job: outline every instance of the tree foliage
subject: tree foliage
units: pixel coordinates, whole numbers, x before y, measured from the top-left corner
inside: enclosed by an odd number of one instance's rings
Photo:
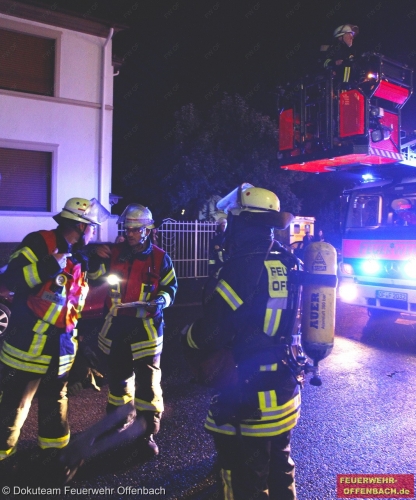
[[[238,95],[232,96],[225,94],[222,99],[205,112],[199,112],[192,103],[184,106],[175,114],[176,122],[174,129],[176,141],[171,167],[162,180],[163,191],[167,193],[171,213],[177,213],[184,209],[194,217],[206,202],[216,196],[223,196],[240,184],[245,182],[274,191],[280,198],[282,210],[298,214],[301,208],[301,202],[290,189],[292,183],[300,180],[303,174],[280,170],[276,161],[277,146],[277,125],[269,116],[264,115],[249,107],[243,98]]]

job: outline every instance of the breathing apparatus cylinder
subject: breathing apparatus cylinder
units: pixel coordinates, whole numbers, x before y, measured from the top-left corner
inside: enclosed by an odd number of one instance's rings
[[[336,280],[337,256],[335,248],[327,242],[313,242],[306,247],[304,261],[306,274],[311,275],[304,285],[303,290],[302,323],[302,345],[306,354],[314,361],[313,371],[314,375],[310,381],[311,385],[321,385],[318,363],[329,355],[332,350],[334,343],[336,294]]]

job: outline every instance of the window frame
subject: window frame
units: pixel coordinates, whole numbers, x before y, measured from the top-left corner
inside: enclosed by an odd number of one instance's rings
[[[19,150],[24,150],[39,151],[51,153],[51,175],[49,188],[50,190],[50,197],[51,211],[26,211],[0,210],[0,216],[8,215],[29,216],[49,216],[57,212],[57,177],[58,151],[59,145],[55,144],[15,140],[8,140],[0,139],[0,147],[5,148]],[[1,194],[1,185],[0,187],[0,196]]]
[[[60,67],[61,57],[61,47],[62,31],[45,28],[21,22],[18,22],[0,17],[0,29],[17,32],[22,34],[31,35],[54,40],[55,42],[54,80],[54,91],[53,95],[47,96],[40,94],[34,94],[26,91],[14,90],[0,88],[0,93],[4,94],[23,95],[27,96],[28,95],[33,96],[33,98],[45,98],[43,97],[55,98],[60,97],[60,77],[61,71]]]

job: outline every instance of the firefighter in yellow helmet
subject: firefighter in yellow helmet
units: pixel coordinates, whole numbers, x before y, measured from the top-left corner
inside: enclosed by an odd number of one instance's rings
[[[67,414],[68,401],[66,396],[68,375],[77,351],[76,326],[83,307],[88,290],[86,275],[88,267],[88,253],[84,249],[94,235],[95,227],[108,218],[109,212],[95,199],[71,198],[65,204],[61,212],[53,217],[58,224],[57,229],[32,232],[25,237],[10,258],[6,272],[3,276],[5,285],[14,292],[9,329],[0,352],[0,393],[0,467],[2,476],[13,462],[21,429],[29,411],[34,394],[38,393],[38,442],[40,449],[40,470],[35,468],[38,477],[45,473],[49,480],[58,482],[65,481],[66,470],[57,459],[58,452],[68,444],[70,436]],[[106,251],[98,246],[96,253],[106,256]],[[35,469],[33,462],[27,470]]]
[[[226,235],[226,247],[230,254],[219,273],[217,286],[206,302],[203,317],[183,330],[183,341],[186,355],[199,381],[219,390],[212,400],[205,424],[205,429],[213,435],[220,465],[225,497],[237,500],[255,498],[269,498],[279,500],[295,500],[294,464],[290,456],[290,437],[299,417],[300,403],[300,385],[289,367],[288,351],[297,322],[296,318],[299,288],[287,282],[289,271],[299,265],[297,259],[273,239],[273,228],[285,229],[294,216],[280,211],[279,199],[273,192],[245,183],[218,202],[217,207],[228,212],[228,225]]]
[[[329,46],[325,52],[324,61],[323,66],[332,70],[337,84],[341,90],[345,90],[349,89],[354,80],[353,71],[354,67],[355,51],[353,47],[353,42],[355,37],[359,32],[358,26],[351,24],[344,24],[336,28],[333,34],[336,42]]]
[[[99,347],[108,357],[109,390],[107,408],[107,413],[114,412],[118,408],[127,404],[134,404],[135,412],[129,416],[131,423],[135,417],[143,417],[146,423],[146,431],[137,444],[140,453],[144,459],[157,455],[159,450],[154,438],[160,427],[160,420],[164,409],[161,385],[160,357],[163,345],[163,309],[173,303],[177,288],[177,281],[172,261],[168,254],[150,241],[149,235],[154,226],[151,210],[139,204],[129,204],[117,221],[124,226],[125,241],[111,246],[111,257],[105,261],[92,277],[107,276],[112,285],[106,302],[107,312],[104,324],[99,335]],[[128,427],[129,421],[125,421],[124,425]],[[133,388],[131,383],[134,377]]]

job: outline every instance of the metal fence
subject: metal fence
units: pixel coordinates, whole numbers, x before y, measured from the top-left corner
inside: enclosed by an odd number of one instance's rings
[[[168,253],[172,259],[175,267],[176,274],[178,278],[200,278],[208,276],[209,243],[215,234],[216,223],[207,221],[179,222],[166,218],[158,229],[158,245]]]

